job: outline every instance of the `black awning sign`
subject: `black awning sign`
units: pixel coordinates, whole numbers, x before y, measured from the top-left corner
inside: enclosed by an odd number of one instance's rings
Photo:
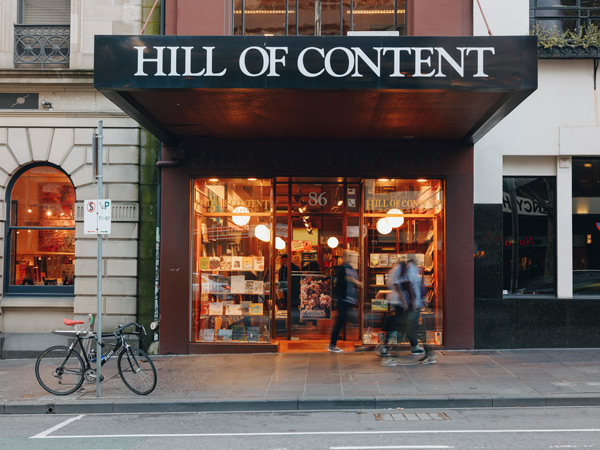
[[[490,89],[508,90],[528,88],[537,84],[536,39],[527,36],[517,37],[300,37],[144,36],[96,36],[95,65],[95,86],[101,89],[205,88],[382,89]]]

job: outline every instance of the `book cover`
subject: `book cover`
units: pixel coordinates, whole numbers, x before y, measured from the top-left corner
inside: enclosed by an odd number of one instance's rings
[[[215,338],[215,334],[214,329],[210,328],[204,328],[206,329],[202,329],[202,339],[207,342],[213,342]]]
[[[370,256],[370,266],[373,267],[377,267],[379,264],[379,254],[373,253],[371,253]]]
[[[253,260],[253,270],[260,271],[264,271],[264,256],[255,256]]]
[[[385,274],[376,274],[376,285],[385,285]]]
[[[212,302],[210,303],[209,304],[209,315],[222,315],[223,313],[223,306],[221,302]]]
[[[245,341],[246,339],[245,327],[242,325],[236,325],[232,326],[232,340],[235,341]]]
[[[232,257],[230,256],[223,256],[220,261],[219,271],[227,271],[231,270],[232,261]]]
[[[388,255],[389,265],[392,266],[398,261],[398,254],[390,254]]]
[[[386,340],[386,338],[387,332],[383,331],[382,330],[379,334],[379,341],[380,343],[384,343]]]
[[[389,255],[387,254],[379,254],[379,266],[386,267],[389,265]]]
[[[225,312],[226,315],[231,316],[241,316],[242,314],[242,305],[240,304],[228,304],[230,305],[226,305]]]
[[[232,340],[232,330],[230,329],[219,329],[217,332],[217,340],[220,341],[224,342],[228,342]]]
[[[248,326],[246,330],[246,340],[249,342],[258,342],[259,340],[259,334],[260,330],[258,326]]]
[[[253,293],[256,294],[263,295],[264,293],[264,285],[263,281],[259,280],[255,280],[254,283],[254,289]]]
[[[242,301],[241,304],[242,311],[242,315],[249,315],[250,313],[249,311],[251,303],[250,301]]]
[[[384,312],[388,311],[388,300],[386,299],[372,299],[371,302],[371,310],[374,311]]]
[[[390,331],[389,333],[388,344],[397,344],[398,342],[397,335],[397,331]]]
[[[221,262],[221,259],[218,257],[210,257],[209,260],[209,270],[218,270],[220,266]]]
[[[202,270],[208,270],[209,268],[209,258],[207,257],[203,257],[199,258],[199,269]]]
[[[262,315],[263,313],[263,304],[261,303],[251,303],[249,307],[249,314],[252,315]]]
[[[246,256],[242,257],[242,269],[245,270],[253,270],[253,262],[254,258],[251,256]]]
[[[246,281],[244,275],[233,275],[235,276],[231,276],[231,293],[234,294],[243,294],[245,293],[246,285]]]
[[[245,283],[245,292],[243,293],[249,294],[253,294],[254,292],[255,286],[254,288],[255,282],[255,280],[246,280]]]
[[[232,270],[241,270],[242,268],[242,262],[243,260],[241,256],[233,256],[232,259]]]

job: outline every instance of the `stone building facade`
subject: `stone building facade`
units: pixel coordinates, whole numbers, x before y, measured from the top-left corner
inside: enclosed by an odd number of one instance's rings
[[[83,235],[83,201],[99,197],[92,170],[92,135],[101,119],[103,124],[104,161],[103,198],[112,199],[112,233],[103,239],[103,329],[109,330],[122,323],[136,320],[151,321],[154,315],[154,286],[157,170],[155,166],[158,142],[135,122],[95,90],[93,84],[94,34],[139,34],[155,1],[143,0],[107,3],[99,0],[32,2],[0,0],[0,268],[0,315],[1,357],[32,356],[47,346],[54,337],[47,332],[62,326],[62,318],[83,319],[97,310],[97,235]],[[15,193],[16,180],[32,167],[46,167],[65,174],[75,191],[73,211],[75,227],[74,246],[61,254],[65,264],[67,256],[73,265],[74,280],[65,275],[51,276],[35,263],[36,256],[54,258],[48,243],[37,243],[39,254],[33,247],[23,252],[17,248],[18,233],[48,233],[48,230],[27,230],[27,223],[15,218],[18,208]],[[160,12],[155,9],[144,33],[158,33]],[[36,23],[36,19],[57,22],[52,25]],[[8,223],[12,197],[13,219]],[[43,207],[43,200],[40,195],[36,206]],[[27,275],[14,275],[20,270]]]

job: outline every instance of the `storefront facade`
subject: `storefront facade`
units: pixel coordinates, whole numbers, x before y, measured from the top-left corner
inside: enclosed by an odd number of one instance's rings
[[[473,144],[537,87],[536,40],[529,37],[456,37],[322,36],[97,36],[95,87],[163,141],[161,166],[160,353],[255,352],[326,346],[336,308],[331,298],[332,271],[343,249],[354,251],[356,269],[364,283],[358,306],[342,335],[344,345],[375,345],[382,340],[382,318],[390,311],[386,299],[386,273],[395,261],[415,258],[425,278],[424,341],[447,348],[472,348],[474,340],[473,293]],[[243,35],[244,20],[230,33]]]

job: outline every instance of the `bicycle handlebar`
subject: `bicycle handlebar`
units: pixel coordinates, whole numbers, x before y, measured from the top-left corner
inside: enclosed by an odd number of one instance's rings
[[[123,330],[129,328],[130,326],[134,326],[139,330],[140,328],[145,336],[147,334],[145,329],[144,326],[135,322],[132,322],[122,326],[121,325],[117,326],[113,334],[117,337],[121,334]]]

